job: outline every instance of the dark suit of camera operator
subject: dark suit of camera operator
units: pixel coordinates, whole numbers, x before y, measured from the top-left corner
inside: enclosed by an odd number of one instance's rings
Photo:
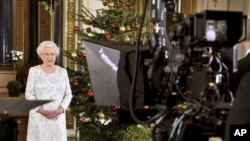
[[[246,73],[245,73],[240,81],[240,82],[236,91],[236,94],[235,99],[233,105],[230,110],[229,114],[227,118],[226,129],[225,136],[225,140],[223,141],[230,141],[229,139],[232,134],[231,132],[230,134],[230,125],[245,125],[249,126],[250,124],[250,95],[249,91],[250,77],[250,71]]]
[[[235,94],[236,90],[241,79],[243,75],[249,71],[250,71],[250,40],[246,40],[241,43],[241,47],[242,46],[244,47],[246,56],[239,60],[238,63],[238,71],[232,74],[230,82],[230,89],[235,96]]]
[[[233,76],[231,82],[231,89],[234,95],[235,95],[235,99],[231,108],[229,114],[227,118],[226,127],[225,137],[224,141],[230,141],[230,135],[233,133],[230,133],[230,125],[250,125],[250,95],[249,91],[250,81],[250,39],[246,41],[242,42],[242,44],[246,50],[246,56],[238,61],[238,71],[231,76]]]

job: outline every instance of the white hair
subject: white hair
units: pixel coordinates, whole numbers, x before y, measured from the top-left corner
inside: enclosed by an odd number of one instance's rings
[[[41,42],[39,46],[37,48],[37,52],[38,56],[41,56],[45,48],[54,48],[56,53],[56,57],[57,56],[60,54],[60,50],[58,46],[52,41],[45,41]]]

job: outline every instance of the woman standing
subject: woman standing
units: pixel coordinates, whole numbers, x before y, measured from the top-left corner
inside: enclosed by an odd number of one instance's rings
[[[27,133],[27,141],[67,141],[66,122],[66,116],[65,111],[68,107],[71,101],[72,97],[72,92],[70,87],[68,75],[66,69],[59,66],[55,65],[56,58],[59,54],[59,49],[55,43],[51,41],[44,41],[37,47],[37,54],[41,59],[43,63],[40,65],[35,66],[30,68],[27,81],[25,96],[27,100],[52,100],[52,102],[46,104],[30,110],[29,117]]]

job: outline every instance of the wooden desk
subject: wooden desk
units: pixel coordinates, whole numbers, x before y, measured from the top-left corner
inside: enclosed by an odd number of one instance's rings
[[[8,116],[14,118],[15,122],[16,120],[17,126],[17,141],[26,141],[27,130],[28,120],[28,113],[22,113],[24,114],[16,115]]]
[[[29,111],[27,111],[27,112],[14,115],[8,115],[8,117],[12,118],[16,121],[17,125],[17,141],[26,141],[27,129],[28,121],[28,117]],[[6,93],[0,93],[0,98],[3,97],[8,97],[8,94]],[[22,94],[21,92],[20,98],[23,98],[24,96],[23,92]]]

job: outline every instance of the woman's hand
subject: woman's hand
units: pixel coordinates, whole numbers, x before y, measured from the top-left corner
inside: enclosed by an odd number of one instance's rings
[[[61,107],[60,107],[56,110],[50,111],[46,110],[41,107],[36,111],[41,114],[47,118],[51,119],[56,118],[56,117],[64,112],[64,109]]]
[[[51,111],[51,114],[55,117],[56,117],[64,112],[64,109],[61,107],[60,106],[57,110]]]

